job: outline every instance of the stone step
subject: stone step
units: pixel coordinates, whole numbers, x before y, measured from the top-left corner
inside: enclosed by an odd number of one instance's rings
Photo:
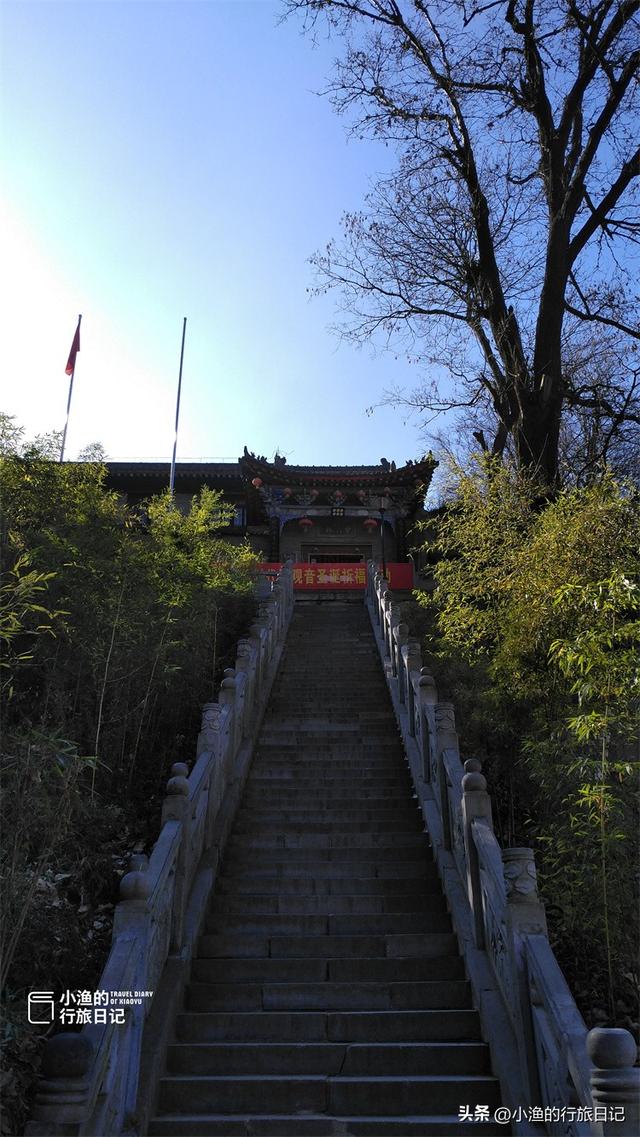
[[[335,755],[328,751],[319,756],[311,757],[308,753],[296,758],[287,756],[275,751],[271,754],[256,756],[253,763],[251,772],[256,775],[264,773],[272,775],[279,771],[288,777],[292,773],[296,776],[306,773],[316,773],[341,775],[347,773],[359,776],[370,774],[392,776],[407,773],[406,764],[394,755],[376,754],[364,756],[351,753]]]
[[[449,928],[444,931],[410,933],[319,935],[275,935],[237,932],[205,933],[199,943],[199,957],[246,958],[266,957],[277,958],[343,958],[362,957],[415,958],[430,959],[458,951],[456,938]]]
[[[193,962],[192,973],[194,980],[200,983],[264,982],[313,983],[328,981],[339,983],[354,982],[392,981],[411,982],[464,978],[464,965],[460,955],[450,954],[428,959],[409,958],[405,959],[375,958],[336,959],[332,958],[300,958],[280,959],[267,957],[243,959],[198,958]]]
[[[251,877],[257,879],[263,877],[315,881],[336,881],[338,892],[341,888],[340,882],[376,880],[387,881],[398,881],[430,879],[434,881],[438,879],[435,865],[428,855],[415,861],[378,861],[370,859],[365,861],[348,858],[337,861],[306,859],[301,861],[298,853],[295,862],[290,858],[256,862],[255,858],[225,858],[223,866],[224,877],[230,879]]]
[[[351,755],[346,755],[347,764],[334,768],[320,756],[303,762],[296,766],[292,763],[287,765],[279,779],[283,783],[304,781],[319,782],[329,778],[339,784],[330,788],[341,789],[345,781],[356,783],[362,789],[369,788],[362,783],[366,781],[375,784],[383,780],[395,782],[406,800],[411,800],[412,790],[407,766],[396,757],[391,766],[384,764],[375,765],[365,758],[365,768],[351,765]],[[251,770],[249,784],[254,780],[274,778],[277,770],[270,768],[273,759],[261,759],[255,769]],[[281,758],[276,765],[282,768]]]
[[[311,761],[320,756],[342,758],[346,760],[350,757],[362,759],[379,755],[388,759],[399,760],[406,764],[403,748],[398,737],[389,738],[381,737],[372,742],[363,741],[359,738],[346,740],[342,738],[336,742],[330,743],[325,740],[318,746],[307,746],[301,755],[299,744],[291,739],[278,742],[272,742],[261,736],[254,753],[257,759],[264,755],[280,755],[301,761]]]
[[[353,800],[368,807],[377,808],[387,805],[417,801],[403,787],[388,787],[381,789],[375,785],[364,787],[359,785],[348,794],[343,787],[327,789],[325,783],[311,793],[303,789],[292,779],[289,783],[280,782],[269,785],[265,783],[259,788],[250,781],[247,786],[243,800],[244,805],[253,808],[258,805],[275,804],[280,807],[303,806],[312,800],[317,807],[318,812],[326,812],[337,805],[344,804],[344,800]]]
[[[451,929],[450,916],[445,912],[430,912],[425,914],[405,913],[315,915],[271,914],[260,915],[216,914],[207,918],[205,927],[208,934],[253,934],[265,936],[292,935],[304,936],[413,934],[417,933],[446,932]]]
[[[462,978],[445,980],[398,982],[354,982],[342,983],[327,981],[312,983],[293,982],[271,983],[208,983],[192,982],[189,987],[186,1003],[186,1009],[201,1012],[227,1009],[232,1010],[390,1010],[459,1009],[469,1006],[470,994],[468,982]]]
[[[202,1013],[179,1013],[176,1023],[177,1040],[193,1042],[231,1042],[236,1041],[292,1043],[329,1041],[334,1042],[390,1043],[401,1042],[473,1042],[481,1040],[478,1011],[467,1009],[441,1010],[350,1011],[318,1012],[303,1011],[283,1012],[271,1011],[249,1012],[225,1011]]]
[[[200,1076],[244,1074],[262,1075],[283,1074],[314,1074],[354,1076],[434,1075],[489,1074],[488,1050],[483,1043],[405,1043],[389,1044],[309,1043],[268,1043],[236,1042],[223,1044],[209,1043],[179,1043],[169,1046],[167,1066],[170,1073]]]
[[[281,819],[263,819],[259,815],[248,819],[241,817],[235,822],[232,833],[234,837],[241,835],[258,836],[270,834],[284,834],[288,836],[303,834],[337,834],[364,833],[375,834],[381,833],[398,834],[417,831],[424,832],[424,819],[414,810],[398,817],[374,820],[370,819],[346,821],[342,819],[334,820],[332,815],[320,821],[311,821],[307,819],[285,822]]]
[[[297,714],[293,707],[290,714],[282,712],[265,716],[261,732],[261,739],[266,742],[273,742],[275,736],[286,735],[300,735],[309,740],[316,738],[325,745],[335,737],[336,742],[343,743],[361,735],[376,737],[398,737],[398,727],[386,708],[381,712],[366,712],[361,715],[352,708],[350,713],[333,712],[323,693],[318,692],[317,697],[322,711],[315,718],[306,713]]]
[[[370,915],[385,913],[407,913],[446,912],[446,904],[441,892],[435,891],[417,896],[413,893],[406,895],[369,896],[365,895],[348,896],[332,895],[311,896],[267,894],[226,894],[215,898],[210,908],[211,916],[222,916],[227,913],[244,915],[269,914],[303,915],[356,914]]]
[[[337,824],[351,820],[361,822],[375,822],[421,818],[421,814],[415,803],[394,806],[387,806],[371,809],[354,803],[352,807],[334,807],[326,813],[327,821]],[[272,804],[258,806],[242,806],[236,816],[238,822],[249,823],[253,821],[261,823],[270,822],[279,823],[284,826],[290,823],[298,824],[317,821],[319,816],[317,808],[310,809],[305,805],[277,807]]]
[[[360,789],[376,788],[382,791],[389,787],[395,787],[408,795],[410,784],[408,771],[398,769],[395,773],[379,772],[369,769],[363,774],[348,769],[337,771],[324,772],[305,765],[298,771],[292,769],[281,772],[275,769],[272,774],[267,770],[260,769],[250,774],[248,785],[259,790],[266,781],[270,784],[263,788],[273,788],[272,782],[280,783],[283,789],[287,789],[293,784],[303,792],[310,792],[321,788],[341,790],[351,789],[355,792]]]
[[[346,1137],[451,1137],[469,1137],[469,1123],[460,1122],[458,1114],[405,1117],[399,1120],[388,1117],[362,1117],[330,1116],[308,1112],[294,1117],[280,1114],[264,1115],[233,1115],[207,1113],[168,1115],[152,1119],[148,1131],[149,1137]],[[482,1137],[503,1137],[511,1131],[503,1125],[496,1128],[487,1123],[482,1123]]]
[[[387,849],[396,853],[409,849],[417,849],[422,855],[426,847],[426,835],[422,832],[398,832],[390,833],[374,831],[346,833],[339,831],[325,833],[301,832],[269,833],[254,835],[247,833],[236,834],[235,829],[228,843],[229,854],[246,850],[280,850],[284,849],[297,850],[370,850]]]
[[[404,879],[382,880],[375,878],[318,878],[320,879],[258,875],[249,870],[241,875],[226,874],[218,879],[216,893],[220,897],[227,895],[273,895],[285,897],[338,896],[413,896],[417,898],[422,897],[425,893],[440,892],[440,884],[436,874],[424,879],[409,877]]]
[[[196,958],[159,1095],[159,1111],[147,1131],[157,1137],[449,1137],[463,1137],[457,1114],[460,1104],[496,1104],[499,1098],[454,934],[363,605],[333,604],[297,606],[239,811],[235,819]]]
[[[414,861],[423,864],[428,854],[419,844],[409,845],[403,844],[372,847],[350,846],[319,847],[314,841],[304,847],[292,842],[270,847],[263,842],[250,845],[240,837],[228,842],[228,862],[238,866],[255,865],[259,860],[264,868],[267,864],[282,862],[294,867],[312,863],[324,862],[341,864],[347,873],[349,863],[372,861],[381,869],[385,864]]]
[[[200,1077],[176,1075],[163,1078],[160,1085],[160,1109],[172,1112],[187,1107],[189,1112],[264,1113],[280,1112],[292,1114],[309,1111],[326,1112],[333,1116],[342,1114],[390,1116],[406,1116],[437,1112],[455,1114],[461,1101],[471,1100],[492,1106],[500,1103],[496,1080],[485,1075],[445,1075],[401,1077],[329,1077],[308,1075],[290,1076],[266,1075],[259,1077],[247,1075]]]
[[[349,758],[352,754],[354,758],[365,758],[370,755],[381,754],[401,760],[401,749],[398,737],[392,731],[374,732],[358,726],[348,731],[344,730],[339,735],[329,736],[310,735],[301,730],[288,733],[280,730],[271,737],[264,735],[265,748],[260,750],[258,754],[273,753],[286,754],[287,742],[300,759],[324,754],[335,757]]]

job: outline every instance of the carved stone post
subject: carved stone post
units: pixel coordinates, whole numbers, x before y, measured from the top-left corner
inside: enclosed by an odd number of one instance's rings
[[[198,758],[202,752],[209,751],[216,753],[214,749],[217,738],[216,726],[220,708],[218,703],[214,702],[209,702],[203,705],[201,721],[201,729],[198,735],[196,749],[196,755]]]
[[[370,560],[366,565],[366,577],[365,602],[370,606],[372,606],[374,598],[374,581],[373,564]]]
[[[230,713],[230,753],[228,759],[229,763],[229,767],[232,767],[239,742],[239,727],[236,703],[236,687],[235,674],[226,674],[232,669],[226,669],[225,676],[221,684],[219,698],[221,703],[228,706]]]
[[[435,708],[437,779],[443,830],[444,847],[449,851],[452,847],[452,839],[449,809],[447,778],[442,755],[445,750],[452,750],[458,753],[458,738],[455,728],[455,717],[453,704],[449,702],[439,702]]]
[[[255,675],[256,679],[256,699],[259,699],[262,691],[264,676],[264,666],[262,638],[262,622],[256,619],[249,629],[249,636],[251,643],[255,645],[256,659]]]
[[[479,818],[492,829],[492,815],[490,798],[485,777],[481,772],[481,763],[476,759],[468,759],[464,765],[465,774],[462,779],[462,811],[465,854],[467,869],[467,888],[474,919],[474,929],[476,946],[481,949],[485,947],[485,934],[479,861],[473,834],[473,821]]]
[[[43,1054],[41,1074],[31,1116],[25,1131],[28,1137],[74,1137],[82,1131],[88,1106],[89,1074],[93,1059],[93,1047],[85,1033],[61,1032],[47,1040]]]
[[[400,705],[406,704],[406,676],[402,648],[408,643],[409,631],[408,625],[401,623],[397,623],[393,629],[393,633],[395,644],[394,654],[396,663],[396,668],[398,680],[398,690]]]
[[[415,713],[415,707],[416,705],[413,674],[420,672],[422,665],[422,655],[419,641],[414,639],[409,639],[407,646],[406,661],[407,689],[408,723],[408,729],[410,737],[415,737],[416,732]]]
[[[417,720],[420,739],[423,777],[426,782],[432,782],[432,774],[431,749],[435,744],[435,740],[432,736],[428,707],[433,708],[437,705],[437,691],[434,679],[427,668],[422,668],[418,688],[419,700]]]
[[[506,912],[507,940],[515,1000],[513,1008],[518,1026],[517,1033],[522,1074],[529,1088],[529,1101],[541,1101],[537,1059],[533,1029],[524,937],[537,934],[548,935],[544,907],[538,898],[536,869],[533,850],[525,846],[502,850],[507,905]]]
[[[247,733],[248,721],[248,709],[246,701],[247,686],[246,675],[242,671],[235,674],[235,687],[236,701],[235,705],[238,722],[237,743],[239,748]]]
[[[607,1137],[636,1137],[640,1132],[640,1069],[635,1064],[637,1051],[634,1039],[627,1030],[616,1028],[594,1028],[587,1035],[587,1051],[593,1065],[590,1081],[594,1107],[606,1107],[607,1120],[600,1122],[596,1121],[596,1131]],[[616,1114],[624,1114],[624,1120],[614,1121]]]
[[[150,926],[149,900],[152,890],[148,872],[148,858],[142,854],[130,857],[130,871],[122,878],[119,889],[120,901],[115,910],[113,940],[131,941],[135,944],[136,954],[134,974],[132,986],[139,991],[151,988],[148,972],[148,949]],[[136,1004],[127,1009],[127,1025],[124,1043],[128,1055],[123,1074],[122,1101],[123,1131],[129,1132],[130,1125],[135,1119],[142,1040],[145,1016],[144,1006]],[[186,779],[188,768],[185,763],[177,763],[172,766],[173,777]]]
[[[392,600],[392,595],[385,581],[381,587],[381,614],[382,628],[384,640],[384,651],[385,657],[390,658],[392,653],[392,648],[390,636],[390,611]]]
[[[235,670],[237,675],[241,674],[244,678],[245,728],[247,734],[249,731],[254,719],[256,702],[255,697],[255,673],[252,667],[252,650],[249,640],[244,639],[238,642]]]
[[[175,872],[174,897],[171,938],[171,951],[179,951],[182,945],[184,920],[187,897],[187,883],[190,812],[189,783],[183,772],[184,764],[178,763],[173,766],[171,771],[172,775],[167,784],[162,813],[162,827],[170,819],[181,823],[181,837]]]
[[[400,606],[393,599],[389,605],[389,643],[392,668],[392,676],[397,679],[399,670],[398,649],[398,643],[396,631],[400,624]]]
[[[375,566],[374,562],[371,562],[371,570],[372,592],[371,599],[375,622],[379,627],[381,623],[380,604],[380,591],[381,577],[379,571]]]

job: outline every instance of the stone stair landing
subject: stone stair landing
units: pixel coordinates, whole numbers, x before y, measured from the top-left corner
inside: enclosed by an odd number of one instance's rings
[[[456,941],[411,785],[366,610],[337,602],[297,606],[243,799],[228,845],[159,1092],[157,1111],[148,1132],[155,1137],[312,1137],[402,1137],[469,1134],[471,1125],[457,1120],[460,1105],[496,1107],[499,1096]],[[483,1123],[485,1137],[496,1128]]]

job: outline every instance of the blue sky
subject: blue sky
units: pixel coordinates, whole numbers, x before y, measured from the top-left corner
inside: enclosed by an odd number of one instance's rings
[[[1,6],[4,272],[4,390],[0,408],[16,416],[30,435],[63,426],[67,395],[66,360],[79,312],[83,321],[68,440],[68,457],[98,439],[111,457],[167,456],[171,453],[182,318],[188,316],[178,456],[236,457],[244,444],[270,457],[277,448],[293,462],[377,462],[382,455],[400,462],[423,451],[417,428],[389,408],[365,415],[385,387],[415,383],[419,377],[405,361],[340,344],[326,328],[335,315],[335,298],[308,299],[313,274],[306,258],[336,233],[342,210],[359,206],[372,176],[389,166],[393,156],[380,146],[346,141],[343,124],[318,94],[329,71],[334,49],[323,42],[315,52],[293,21],[279,24],[279,5],[268,0],[66,3],[3,2]]]

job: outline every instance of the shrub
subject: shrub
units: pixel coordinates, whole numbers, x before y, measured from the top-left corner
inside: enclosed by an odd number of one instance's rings
[[[635,1025],[632,990],[637,882],[638,800],[637,796],[639,683],[638,573],[640,568],[640,507],[636,490],[606,475],[597,485],[564,491],[551,501],[541,498],[535,482],[483,458],[468,472],[456,469],[451,506],[439,520],[435,594],[421,598],[436,620],[428,646],[459,709],[463,749],[485,759],[497,808],[497,828],[505,843],[531,843],[537,848],[542,891],[550,908],[552,938],[591,1019]]]

